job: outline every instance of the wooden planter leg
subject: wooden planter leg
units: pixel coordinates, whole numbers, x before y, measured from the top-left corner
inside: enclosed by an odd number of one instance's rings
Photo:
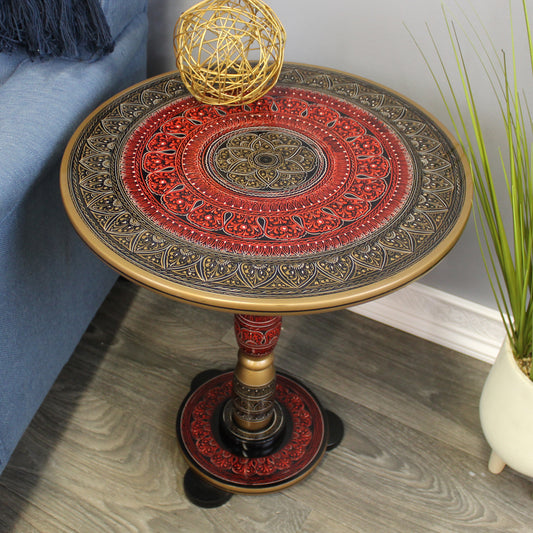
[[[489,471],[494,474],[498,474],[502,472],[506,465],[506,463],[493,451],[492,451],[489,459],[488,466]]]

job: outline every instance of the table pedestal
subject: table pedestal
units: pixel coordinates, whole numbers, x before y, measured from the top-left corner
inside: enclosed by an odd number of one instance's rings
[[[190,500],[199,506],[212,507],[225,503],[233,493],[262,493],[280,490],[300,480],[312,471],[327,450],[337,446],[343,435],[343,424],[336,415],[323,409],[313,393],[292,377],[275,371],[273,354],[281,329],[281,316],[237,315],[235,317],[235,331],[239,347],[237,366],[233,372],[206,371],[197,376],[191,384],[191,391],[181,406],[177,420],[177,433],[181,448],[191,468],[185,476],[185,490]]]

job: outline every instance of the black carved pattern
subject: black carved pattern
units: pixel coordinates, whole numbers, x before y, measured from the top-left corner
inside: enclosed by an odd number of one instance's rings
[[[317,160],[316,151],[307,146],[303,140],[284,131],[252,131],[233,135],[215,148],[213,158],[213,168],[222,178],[224,184],[232,186],[237,190],[252,191],[256,194],[266,195],[272,192],[282,191],[286,194],[293,189],[301,190],[301,186],[314,178],[319,164]]]
[[[236,411],[238,417],[249,422],[255,422],[263,420],[270,414],[273,404],[273,397],[276,387],[276,381],[272,380],[269,384],[263,387],[254,387],[248,386],[243,383],[234,374],[233,381],[233,405]]]

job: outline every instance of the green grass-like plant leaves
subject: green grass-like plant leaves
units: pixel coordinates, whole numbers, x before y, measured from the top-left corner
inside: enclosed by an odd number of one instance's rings
[[[457,89],[452,82],[451,71],[445,63],[436,41],[428,28],[438,61],[439,75],[419,45],[414,39],[431,73],[445,105],[458,140],[468,158],[474,184],[476,204],[475,216],[478,238],[492,289],[516,358],[531,358],[532,348],[533,312],[532,302],[533,280],[532,264],[533,248],[533,122],[525,93],[519,89],[513,21],[511,16],[512,49],[509,61],[505,52],[497,52],[488,35],[484,40],[471,24],[466,38],[474,50],[485,71],[488,83],[485,87],[494,92],[498,102],[502,128],[506,137],[506,146],[500,149],[500,164],[493,170],[487,147],[486,137],[476,103],[476,95],[463,52],[464,48],[455,25],[443,8],[444,18],[455,61],[452,67],[458,74],[461,81]],[[528,92],[533,93],[533,38],[526,4],[526,0],[522,0],[523,19],[529,46],[527,51],[529,55]],[[497,194],[498,182],[505,181],[507,196],[500,199]],[[511,216],[505,219],[501,207],[504,203],[509,205]],[[533,381],[533,364],[529,375]]]

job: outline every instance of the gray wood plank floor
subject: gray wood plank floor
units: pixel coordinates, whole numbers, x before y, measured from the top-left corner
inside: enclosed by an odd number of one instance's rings
[[[488,365],[346,311],[286,318],[277,351],[277,366],[300,377],[313,388],[326,407],[334,410],[345,420],[346,434],[341,446],[327,454],[320,466],[304,481],[280,493],[260,496],[234,496],[226,506],[206,511],[192,506],[183,495],[182,478],[186,465],[177,447],[174,431],[176,411],[192,379],[200,370],[233,366],[236,356],[232,316],[177,303],[119,279],[37,414],[0,479],[0,532],[92,533],[109,532],[275,533],[348,532],[533,532],[532,482],[507,469],[497,477],[485,469],[489,451],[478,422],[477,403]]]

